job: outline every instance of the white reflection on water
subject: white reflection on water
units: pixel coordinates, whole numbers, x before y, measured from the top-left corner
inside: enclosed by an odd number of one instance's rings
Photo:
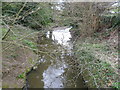
[[[62,64],[58,67],[57,68],[58,65],[49,66],[47,70],[44,71],[43,76],[43,80],[42,80],[44,83],[44,88],[63,88],[64,84],[63,86],[63,80],[62,76],[63,78],[62,74],[65,72],[64,69],[67,68],[66,65],[61,63]],[[62,65],[62,66],[61,67],[61,65]]]
[[[68,27],[70,28],[60,29],[54,30],[52,33],[52,39],[57,41],[58,43],[63,45],[68,46],[68,41],[70,40],[71,36],[70,32],[68,31],[73,27]],[[51,32],[48,32],[47,35],[47,37],[49,37],[49,33]]]
[[[68,67],[67,66],[65,63],[58,60],[57,62],[59,62],[55,64],[48,67],[47,70],[46,69],[43,73],[43,80],[42,80],[44,83],[44,88],[63,88],[64,86],[63,84],[64,80],[63,82],[64,77],[62,76],[65,71],[64,69]],[[52,40],[57,41],[57,43],[62,45],[63,46],[70,47],[70,43],[69,43],[71,36],[70,32],[68,31],[73,27],[68,27],[70,28],[58,28],[52,31]],[[50,38],[50,32],[48,32],[47,35],[48,38]],[[69,49],[68,47],[67,49]]]

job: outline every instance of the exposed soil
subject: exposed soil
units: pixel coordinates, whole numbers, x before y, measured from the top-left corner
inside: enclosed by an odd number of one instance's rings
[[[30,50],[29,50],[25,48],[18,47],[14,45],[13,44],[10,48],[4,51],[3,52],[3,60],[2,64],[3,66],[2,71],[3,75],[2,79],[3,77],[3,81],[2,84],[3,82],[3,87],[6,88],[16,88],[14,87],[18,88],[22,88],[24,84],[24,78],[18,78],[18,75],[23,74],[21,73],[26,72],[27,69],[33,66],[33,63],[30,62],[36,62],[33,60],[37,60],[37,55],[35,55],[35,53]]]

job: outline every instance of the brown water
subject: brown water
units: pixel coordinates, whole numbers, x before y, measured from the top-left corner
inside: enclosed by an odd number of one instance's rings
[[[72,52],[72,43],[70,41],[71,36],[69,31],[70,29],[71,28],[67,28],[59,29],[58,27],[58,29],[51,32],[47,32],[47,34],[42,36],[43,37],[39,37],[39,51],[40,49],[39,58],[40,56],[39,63],[40,63],[36,68],[36,69],[31,71],[27,76],[27,81],[30,89],[31,88],[83,88],[85,87],[84,82],[81,75],[79,74],[80,70]]]

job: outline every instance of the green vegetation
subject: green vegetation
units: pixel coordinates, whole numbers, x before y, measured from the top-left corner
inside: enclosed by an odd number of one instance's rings
[[[23,72],[16,77],[18,79],[22,79],[26,80],[26,73],[30,72],[31,68],[27,68],[25,72]]]
[[[33,49],[36,49],[37,48],[36,43],[32,42],[33,41],[23,40],[23,44],[24,43],[28,46]]]
[[[23,74],[20,74],[16,77],[20,79],[25,79],[26,75],[26,73],[21,73]]]
[[[47,25],[52,22],[52,9],[50,9],[50,7],[49,3],[37,3],[29,2],[23,3],[25,2],[20,3],[19,1],[19,3],[17,2],[9,3],[3,2],[2,11],[3,11],[2,13],[4,17],[5,15],[5,18],[3,18],[3,22],[4,20],[6,24],[10,24],[10,25],[15,23],[17,24],[21,24],[28,27],[28,26],[35,29],[39,29],[42,28],[42,27]],[[8,17],[11,19],[6,18]]]
[[[24,82],[26,77],[26,73],[31,70],[29,69],[36,63],[38,58],[36,53],[33,52],[37,50],[37,41],[36,43],[38,33],[40,32],[36,31],[35,31],[31,29],[24,27],[20,25],[16,25],[11,29],[15,32],[13,33],[14,32],[9,32],[9,33],[5,39],[5,40],[1,41],[3,42],[2,44],[3,48],[2,46],[3,52],[3,71],[4,75],[3,73],[4,77],[6,72],[7,74],[8,70],[7,70],[9,67],[9,72],[11,72],[10,74],[8,73],[7,75],[10,75],[10,78],[6,76],[6,77],[3,78],[3,84],[3,88],[8,88],[4,86],[8,85],[10,89],[10,87],[15,87],[13,88],[17,87],[18,88],[23,87],[23,84],[25,83],[14,83],[14,82],[18,82],[20,78],[23,82]],[[8,30],[7,29],[4,25],[4,30]],[[11,64],[5,64],[9,62]],[[13,83],[12,81],[11,83],[11,79],[13,79]],[[5,80],[4,79],[6,79],[7,77],[7,81]],[[24,63],[25,65],[25,66],[23,65]],[[10,82],[8,83],[5,82]],[[10,61],[7,61],[8,60]],[[30,60],[32,61],[29,61]],[[30,63],[31,62],[33,63]]]
[[[88,3],[84,2],[82,3],[65,3],[65,8],[62,14],[63,17],[67,17],[65,19],[66,21],[68,17],[68,15],[70,19],[68,19],[69,24],[74,27],[71,29],[72,37],[73,35],[74,48],[75,56],[77,57],[77,61],[79,62],[83,77],[87,81],[88,87],[111,87],[120,88],[116,85],[118,85],[118,79],[119,75],[118,70],[118,63],[117,59],[118,55],[118,28],[120,28],[120,19],[119,10],[120,6],[118,5],[114,5],[113,7],[111,3]],[[105,7],[110,6],[107,8]]]
[[[120,88],[120,82],[116,82],[114,83],[113,84],[113,88]]]
[[[7,89],[6,82],[10,85],[9,86],[13,88],[17,87],[21,88],[23,86],[23,82],[21,83],[16,83],[14,82],[19,82],[19,79],[23,79],[24,82],[26,74],[29,71],[32,66],[36,63],[38,57],[36,53],[35,53],[38,49],[37,47],[38,33],[42,34],[42,31],[46,28],[50,26],[53,21],[52,19],[53,11],[51,8],[52,5],[49,3],[43,3],[25,2],[2,2],[2,40],[3,62],[3,66],[4,64],[3,71],[3,76],[5,76],[5,73],[13,71],[12,72],[12,73],[7,75],[3,79],[3,87],[6,87]],[[5,64],[9,62],[11,64]],[[11,78],[8,77],[8,75],[10,75]],[[13,82],[11,82],[11,79],[13,79]],[[17,77],[18,79],[15,78]],[[25,63],[25,67],[24,65]],[[27,69],[28,67],[29,69]],[[30,63],[31,62],[33,63]],[[13,74],[15,75],[12,75]]]
[[[37,47],[42,44],[41,43],[50,44],[52,44],[48,47],[51,48],[52,45],[56,50],[56,48],[50,40],[46,43],[45,41],[42,41],[42,38],[47,36],[45,36],[45,32],[50,29],[54,27],[61,26],[72,26],[71,33],[73,41],[75,55],[73,56],[77,57],[77,62],[78,60],[81,70],[81,74],[83,75],[87,85],[92,88],[95,87],[101,87],[99,88],[107,87],[120,88],[119,85],[120,87],[118,80],[118,63],[117,59],[118,55],[118,37],[117,33],[119,28],[120,28],[120,18],[119,11],[120,5],[112,6],[114,4],[109,2],[104,3],[100,2],[96,3],[92,2],[91,3],[85,2],[69,3],[63,2],[62,4],[56,3],[50,3],[44,2],[40,3],[30,2],[2,2],[2,42],[3,48],[2,52],[3,54],[3,66],[4,64],[3,71],[3,76],[7,76],[3,78],[3,87],[8,88],[9,86],[13,87],[10,82],[12,81],[6,81],[11,84],[11,85],[7,86],[4,80],[10,79],[8,80],[11,80],[5,73],[11,72],[15,75],[10,74],[10,77],[15,80],[16,83],[18,79],[22,79],[25,80],[26,73],[30,71],[30,69],[36,62],[38,58],[38,52],[42,57],[42,48],[44,51],[44,47]],[[50,51],[51,49],[46,49],[45,53],[47,51],[50,57],[54,54],[53,57],[59,56],[59,52],[57,56],[56,51]],[[60,6],[61,10],[56,9]],[[17,68],[19,72],[15,73]],[[17,80],[13,78],[17,76]],[[22,85],[21,86],[18,84],[20,88]],[[46,40],[47,41],[47,37]]]
[[[113,64],[115,60],[112,59],[115,59],[111,56],[116,56],[117,58],[117,54],[116,55],[114,54],[109,53],[109,52],[113,52],[106,44],[105,46],[105,43],[101,43],[95,42],[97,43],[91,43],[95,41],[94,40],[93,38],[92,42],[90,42],[86,41],[89,39],[85,39],[87,40],[85,41],[80,42],[79,39],[76,43],[76,47],[74,48],[75,56],[77,57],[77,61],[80,63],[80,67],[85,80],[88,81],[87,83],[89,87],[98,87],[96,88],[105,87],[113,87],[118,88],[117,84],[113,84],[118,82],[119,75],[117,71],[118,66],[117,68],[116,66],[115,68],[116,64]],[[115,53],[116,53],[118,52],[114,52]],[[109,55],[109,60],[108,58]]]

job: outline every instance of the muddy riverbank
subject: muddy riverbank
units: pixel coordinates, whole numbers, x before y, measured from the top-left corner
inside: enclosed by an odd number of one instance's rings
[[[25,27],[18,25],[17,25],[12,28],[13,29],[15,34],[17,35],[15,37],[11,32],[8,37],[9,38],[5,38],[7,39],[3,41],[2,46],[2,87],[5,88],[22,88],[25,84],[25,77],[26,79],[25,73],[29,71],[35,64],[36,62],[37,64],[38,57],[39,56],[35,53],[33,48],[29,46],[31,45],[31,46],[35,44],[37,39],[37,33],[39,32],[35,32],[35,31]],[[6,29],[4,26],[2,29]],[[22,38],[20,41],[19,38]],[[20,34],[21,33],[23,34]],[[20,43],[17,43],[18,42]]]

